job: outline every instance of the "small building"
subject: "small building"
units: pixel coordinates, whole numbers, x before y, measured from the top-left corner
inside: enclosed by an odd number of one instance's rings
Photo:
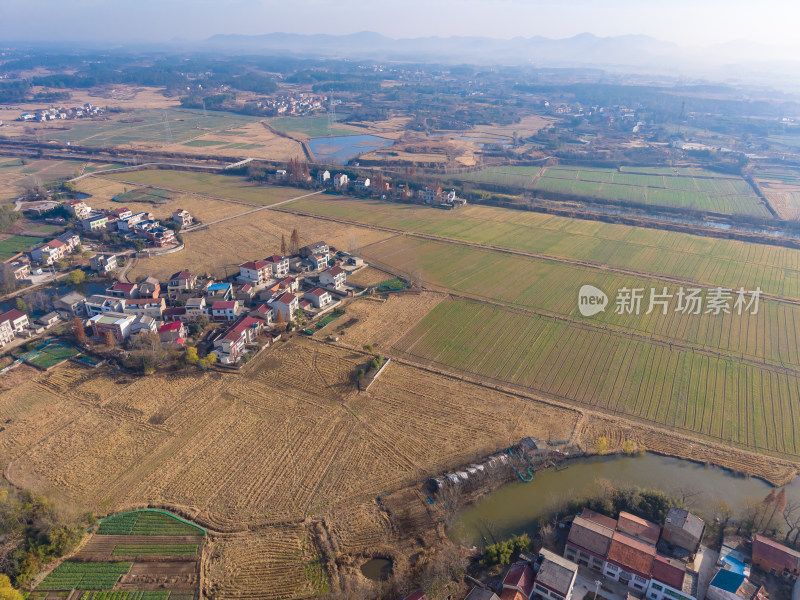
[[[622,511],[619,515],[617,522],[617,531],[627,534],[642,541],[655,546],[658,542],[661,533],[661,529],[658,525],[627,512]]]
[[[240,320],[227,330],[214,341],[215,352],[218,356],[221,364],[235,364],[244,352],[247,343],[252,343],[260,332],[264,323],[259,319],[247,316]]]
[[[57,324],[61,319],[57,312],[53,311],[44,315],[36,320],[37,323],[46,327],[50,327]]]
[[[539,553],[538,569],[535,575],[534,588],[534,595],[545,599],[560,600],[569,600],[578,574],[578,565],[543,548]]]
[[[116,282],[105,290],[107,296],[112,297],[133,299],[131,298],[138,298],[138,285],[134,283]]]
[[[753,564],[768,573],[788,579],[795,580],[800,574],[800,552],[791,549],[779,543],[760,535],[754,535],[752,547],[752,560]]]
[[[354,183],[354,187],[356,190],[363,191],[368,190],[370,186],[370,179],[365,177],[358,177]]]
[[[401,600],[428,600],[427,595],[421,590],[417,590],[406,596]]]
[[[127,207],[123,207],[114,209],[108,213],[110,217],[112,217],[118,221],[121,220],[126,220],[130,218],[133,214],[131,210]]]
[[[464,600],[500,600],[500,598],[493,592],[491,590],[480,587],[473,587],[467,595]]]
[[[75,199],[67,202],[66,206],[67,210],[79,220],[83,220],[89,217],[92,213],[92,209],[81,200]]]
[[[162,312],[161,319],[165,322],[174,322],[178,321],[183,322],[190,320],[187,309],[184,307],[168,307]]]
[[[236,288],[236,299],[245,304],[249,304],[253,299],[255,295],[255,288],[251,285],[246,283]]]
[[[166,323],[159,327],[158,332],[159,338],[162,344],[174,345],[176,344],[181,345],[185,342],[186,336],[186,329],[183,323],[177,320],[176,322]]]
[[[268,303],[271,308],[277,313],[280,312],[287,323],[293,318],[295,312],[299,307],[299,302],[296,296],[289,292],[282,293],[282,295]]]
[[[154,217],[152,213],[146,212],[142,212],[133,214],[126,218],[122,218],[117,222],[117,226],[120,231],[127,232],[133,231],[139,223],[147,221],[152,221]]]
[[[606,564],[603,572],[607,576],[640,592],[644,592],[649,585],[656,552],[655,547],[617,530],[613,536],[606,559]]]
[[[131,327],[136,317],[132,315],[114,312],[108,312],[103,314],[97,314],[90,319],[90,323],[95,337],[99,338],[103,338],[106,332],[110,332],[113,336],[117,343],[121,343],[131,335]]]
[[[651,580],[647,589],[645,596],[648,600],[696,600],[698,575],[687,571],[684,562],[657,555],[654,560]]]
[[[434,187],[429,186],[418,191],[418,198],[426,204],[436,204],[440,203],[442,195],[442,188],[438,186]]]
[[[319,184],[323,185],[327,185],[327,184],[331,177],[329,170],[318,171],[317,180]]]
[[[271,263],[264,261],[250,261],[240,265],[239,268],[240,269],[239,280],[255,285],[261,285],[267,283],[272,277],[273,269]]]
[[[34,248],[31,252],[31,258],[35,261],[42,265],[50,265],[61,259],[67,254],[68,248],[67,244],[57,239],[54,239]]]
[[[705,522],[698,517],[686,510],[675,507],[672,507],[668,512],[662,534],[662,539],[672,545],[683,549],[692,554],[696,553],[700,545],[705,528]]]
[[[187,317],[191,320],[195,320],[201,317],[207,316],[206,301],[205,297],[200,297],[198,298],[191,298],[187,300],[185,306]]]
[[[90,258],[90,269],[103,275],[107,274],[117,268],[117,259],[116,255],[110,254],[98,254]]]
[[[67,231],[60,235],[55,238],[55,239],[64,243],[67,247],[69,252],[73,251],[81,244],[81,240],[79,235],[71,231]]]
[[[525,599],[530,598],[534,585],[534,573],[530,566],[522,562],[512,565],[503,580],[503,594],[507,594],[507,590],[512,592],[512,598],[515,593],[522,594]]]
[[[165,298],[139,297],[141,298],[130,299],[126,300],[125,306],[123,312],[127,314],[140,315],[145,315],[160,319],[166,307]]]
[[[713,578],[709,585],[706,596],[707,600],[766,600],[767,597],[763,589],[765,588],[754,585],[745,575],[724,569],[720,569]]]
[[[84,309],[87,316],[92,317],[96,315],[111,312],[123,313],[127,300],[128,299],[111,297],[97,294],[91,296],[84,301]]]
[[[157,321],[151,317],[146,315],[139,315],[133,321],[130,328],[130,335],[132,336],[144,332],[148,332],[157,333]]]
[[[309,257],[304,259],[304,261],[312,270],[317,271],[323,270],[328,268],[328,256],[330,256],[326,253],[324,254],[315,254]]]
[[[83,295],[75,291],[73,291],[57,299],[53,302],[55,309],[66,312],[73,316],[86,316],[84,303],[86,299]]]
[[[139,298],[158,298],[160,295],[161,288],[159,280],[153,277],[145,277],[139,284]]]
[[[190,273],[190,272],[184,270],[173,274],[169,279],[167,287],[168,296],[170,299],[174,299],[182,292],[186,292],[195,289],[197,281],[197,276]]]
[[[15,334],[10,321],[4,321],[0,323],[0,346],[4,346],[14,340]]]
[[[30,326],[28,315],[16,309],[12,309],[1,314],[0,315],[0,323],[8,322],[13,332],[20,333]]]
[[[329,247],[326,243],[322,241],[318,241],[308,245],[304,246],[299,249],[299,253],[300,257],[305,258],[309,258],[313,256],[323,254],[327,255],[329,252]]]
[[[181,229],[187,228],[193,224],[193,218],[191,214],[187,211],[179,208],[174,211],[172,217],[172,221],[180,226]]]
[[[338,289],[342,288],[346,282],[346,272],[340,267],[336,265],[322,272],[319,277],[320,284]]]
[[[3,284],[11,281],[18,282],[23,281],[30,277],[31,271],[29,263],[15,260],[10,260],[12,261],[2,263],[0,270],[0,280]]]
[[[263,260],[270,265],[273,278],[282,278],[288,276],[290,268],[289,265],[289,259],[278,255],[273,255]]]
[[[565,548],[564,556],[569,560],[592,568],[598,571],[602,571],[605,565],[605,561],[615,529],[588,519],[583,516],[585,510],[574,518]]]
[[[217,301],[212,304],[211,311],[212,320],[220,322],[223,321],[232,321],[237,318],[239,311],[239,302],[236,300],[232,300],[228,301]]]
[[[206,296],[215,301],[221,300],[225,301],[233,299],[233,286],[229,283],[213,283],[208,286],[206,290]]]
[[[101,214],[93,214],[81,221],[82,228],[86,231],[91,232],[106,228],[108,223],[108,216]]]
[[[333,176],[333,184],[335,188],[343,188],[347,187],[349,182],[349,178],[347,174],[342,173],[338,173]]]
[[[304,299],[309,300],[315,308],[320,309],[324,308],[333,302],[333,300],[330,293],[323,289],[318,287],[304,294]]]

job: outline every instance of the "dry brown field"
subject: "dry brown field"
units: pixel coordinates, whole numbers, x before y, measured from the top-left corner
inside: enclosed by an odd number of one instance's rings
[[[800,218],[800,187],[795,185],[766,180],[758,180],[758,184],[770,204],[778,214],[780,218],[787,220],[796,220]]]
[[[286,588],[314,555],[308,526],[293,526],[308,518],[329,522],[331,544],[341,551],[359,555],[390,537],[388,525],[375,506],[375,497],[509,445],[526,435],[571,438],[579,418],[578,411],[553,407],[397,363],[392,365],[367,393],[356,393],[351,374],[369,358],[361,353],[296,337],[262,354],[241,374],[201,373],[159,374],[146,378],[134,378],[68,364],[47,373],[32,375],[0,393],[0,420],[12,419],[0,435],[0,457],[10,482],[63,498],[76,506],[102,514],[145,504],[173,506],[219,533],[220,552],[208,552],[208,572],[222,574],[212,579],[223,597],[277,598],[302,592]],[[278,569],[288,574],[279,587],[269,588]]]

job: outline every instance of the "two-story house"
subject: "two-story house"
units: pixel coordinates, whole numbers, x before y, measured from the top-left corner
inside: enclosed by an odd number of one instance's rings
[[[238,300],[230,300],[228,301],[215,301],[211,307],[211,316],[213,321],[232,321],[236,319],[240,310]]]
[[[269,262],[263,261],[250,261],[240,265],[239,268],[240,269],[239,280],[255,286],[266,284],[271,278],[272,274],[272,266]]]
[[[289,267],[289,259],[278,255],[273,255],[263,260],[270,265],[273,278],[279,279],[288,276],[290,268]]]
[[[277,313],[280,312],[287,323],[293,318],[295,312],[299,307],[299,302],[297,297],[293,294],[289,292],[286,292],[268,303],[271,308]]]
[[[342,268],[336,265],[322,272],[319,277],[320,284],[337,289],[343,288],[346,282],[346,273]]]

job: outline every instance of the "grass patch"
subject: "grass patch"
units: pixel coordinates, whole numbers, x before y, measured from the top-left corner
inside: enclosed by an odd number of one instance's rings
[[[65,562],[48,575],[37,589],[46,590],[79,589],[92,590],[100,590],[112,588],[121,576],[128,573],[131,566],[131,562],[98,562],[94,563],[74,562]]]
[[[206,533],[199,527],[166,513],[150,510],[139,510],[119,514],[108,517],[102,521],[98,529],[97,534],[116,535],[193,535],[202,536]]]
[[[197,554],[198,548],[198,544],[175,544],[141,545],[128,545],[120,544],[115,547],[111,556],[118,557],[160,556],[191,556]]]
[[[6,260],[20,252],[30,249],[46,240],[46,238],[33,236],[15,235],[0,242],[0,260]]]
[[[48,369],[80,353],[78,349],[68,344],[60,342],[56,342],[51,344],[39,351],[34,356],[25,359],[25,362],[43,369]]]
[[[281,117],[272,119],[268,121],[270,126],[279,131],[287,133],[299,133],[314,138],[333,136],[337,136],[358,135],[363,132],[352,131],[348,129],[333,127],[329,133],[328,126],[328,118],[326,114],[325,116],[299,117]],[[337,115],[337,121],[345,117]]]
[[[186,142],[182,145],[193,147],[200,147],[221,146],[226,144],[227,142],[223,141],[213,140],[205,140],[199,139]]]
[[[87,591],[81,596],[81,600],[168,600],[171,596],[171,592],[167,590],[149,591],[125,591],[106,590],[102,591]],[[192,598],[195,596],[192,593]]]

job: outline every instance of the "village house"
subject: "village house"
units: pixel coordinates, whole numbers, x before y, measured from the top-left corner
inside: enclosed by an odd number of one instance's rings
[[[152,213],[142,212],[133,214],[126,218],[122,218],[117,222],[117,226],[120,231],[127,232],[134,231],[136,226],[141,223],[147,221],[152,221],[154,218]]]
[[[110,332],[118,344],[121,343],[131,335],[131,326],[135,319],[134,315],[125,314],[114,312],[109,312],[102,314],[97,314],[90,319],[90,323],[95,337],[103,339],[106,332]]]
[[[110,254],[98,254],[90,258],[90,269],[104,275],[116,269],[117,267],[117,259],[116,255]]]
[[[322,254],[327,255],[329,252],[329,247],[326,243],[322,241],[318,241],[308,245],[304,246],[299,249],[299,256],[302,258],[309,258],[313,256]]]
[[[244,352],[247,344],[253,342],[263,326],[263,321],[254,317],[246,316],[240,320],[227,330],[214,341],[215,352],[218,356],[221,364],[235,364]]]
[[[354,183],[354,187],[356,190],[363,191],[368,190],[370,186],[370,179],[365,177],[358,177]]]
[[[250,261],[239,265],[240,273],[238,277],[239,280],[256,286],[266,284],[272,277],[272,267],[271,263],[264,261]]]
[[[520,593],[523,599],[530,599],[534,584],[534,573],[529,565],[522,563],[515,563],[509,570],[503,580],[503,593],[500,597],[507,596],[515,600],[519,598]],[[511,595],[507,594],[510,590]]]
[[[87,316],[92,317],[100,314],[104,314],[109,312],[122,313],[128,299],[111,297],[103,295],[92,295],[84,301],[84,309]]]
[[[164,298],[141,297],[139,298],[126,300],[125,306],[122,311],[127,314],[140,315],[146,315],[151,317],[160,319],[163,313],[166,308],[166,304]]]
[[[585,517],[586,509],[574,518],[565,548],[564,556],[569,560],[592,568],[601,572],[605,565],[605,558],[609,549],[616,525],[615,519],[609,519],[610,522],[601,523]]]
[[[134,298],[138,298],[138,285],[134,283],[116,282],[105,290],[106,296],[120,298],[126,298],[130,299]]]
[[[658,542],[661,530],[659,526],[644,519],[623,511],[619,515],[617,522],[617,531],[621,532],[655,546]]]
[[[342,288],[346,282],[346,272],[340,267],[336,265],[324,271],[320,274],[319,279],[321,285],[338,289]]]
[[[323,270],[328,268],[328,256],[327,252],[326,254],[316,254],[304,259],[305,264],[307,264],[312,270],[317,271]]]
[[[67,248],[66,252],[72,253],[81,243],[81,240],[79,235],[71,231],[67,231],[56,237],[55,239],[65,244]]]
[[[187,292],[195,289],[197,281],[197,276],[190,273],[190,272],[184,270],[173,274],[169,279],[167,287],[168,297],[174,301],[181,292]]]
[[[175,233],[170,229],[159,225],[148,230],[145,234],[150,246],[160,248],[176,243]]]
[[[491,590],[480,587],[473,587],[470,591],[465,598],[465,600],[500,600],[500,598],[494,593]]]
[[[349,177],[345,174],[341,173],[338,173],[333,176],[333,184],[335,188],[344,188],[348,186],[349,181]]]
[[[61,319],[57,312],[53,311],[42,316],[42,317],[37,318],[35,322],[45,327],[50,327],[58,323]]]
[[[15,333],[10,320],[0,321],[0,346],[4,346],[12,341],[15,337]]]
[[[421,590],[417,590],[404,597],[403,600],[428,600],[427,595]]]
[[[105,229],[108,223],[108,217],[105,215],[96,213],[84,218],[81,222],[82,228],[86,231],[96,231],[100,229]]]
[[[791,549],[779,543],[760,535],[754,535],[752,547],[752,560],[753,564],[768,573],[788,579],[795,580],[800,574],[800,552]]]
[[[434,187],[428,186],[418,191],[418,198],[422,200],[426,204],[438,204],[441,199],[442,191],[441,187]]]
[[[130,327],[130,335],[132,336],[137,335],[143,332],[150,332],[154,333],[158,330],[157,321],[151,317],[146,315],[140,315],[135,318]]]
[[[273,278],[282,278],[288,276],[289,272],[289,259],[278,255],[273,255],[263,260],[270,265]]]
[[[160,295],[161,288],[159,280],[153,277],[148,276],[139,283],[139,298],[158,298]]]
[[[182,345],[186,338],[186,330],[184,324],[178,320],[177,322],[167,323],[163,324],[158,330],[159,338],[162,344],[169,345]]]
[[[92,209],[81,200],[77,199],[68,201],[66,206],[67,210],[74,216],[79,220],[83,220],[89,217],[92,213]]]
[[[31,272],[30,263],[12,260],[7,262],[2,263],[2,267],[0,270],[0,282],[5,283],[13,281],[14,282],[20,282],[30,277]]]
[[[705,522],[701,519],[688,511],[673,506],[668,512],[662,534],[662,540],[676,547],[681,548],[691,554],[695,554],[699,548],[705,529]]]
[[[16,309],[12,309],[1,314],[0,315],[0,323],[7,322],[14,333],[22,333],[26,328],[30,326],[28,315]]]
[[[246,284],[239,286],[236,290],[235,295],[236,299],[242,303],[242,304],[249,305],[252,301],[256,293],[255,288],[251,285],[246,283]]]
[[[191,320],[195,320],[201,317],[207,316],[206,301],[205,297],[200,297],[198,298],[191,298],[187,300],[185,306],[187,317]]]
[[[273,320],[273,312],[267,304],[260,304],[249,311],[248,316],[256,318],[260,320],[264,323],[264,326],[268,326],[272,324]]]
[[[539,554],[540,562],[535,574],[534,588],[534,597],[539,596],[544,599],[557,600],[569,600],[578,574],[578,565],[542,547]]]
[[[315,308],[320,309],[324,308],[333,302],[331,294],[323,289],[318,287],[304,294],[304,299],[308,300]]]
[[[73,316],[85,316],[85,307],[84,303],[86,299],[83,295],[75,291],[73,291],[55,300],[53,304],[56,310],[58,310],[66,312]]]
[[[711,581],[708,588],[706,596],[707,600],[766,600],[767,597],[763,587],[754,585],[745,575],[724,569],[720,569]]]
[[[61,260],[68,252],[68,247],[64,242],[54,239],[35,248],[31,252],[31,258],[35,261],[42,265],[50,265],[57,261]]]
[[[192,225],[194,221],[192,215],[188,211],[179,208],[174,211],[172,217],[172,221],[180,226],[181,230]]]
[[[648,600],[695,600],[697,594],[698,578],[696,574],[687,572],[685,564],[677,560],[658,555],[654,559],[651,579],[645,595]]]
[[[649,584],[656,552],[655,547],[619,531],[618,531],[613,534],[606,560],[606,564],[603,573],[608,577],[643,593]]]
[[[297,298],[293,293],[286,292],[268,303],[271,308],[277,313],[280,312],[287,323],[292,319],[295,312],[299,307],[299,302]]]
[[[213,321],[232,321],[237,318],[239,311],[239,302],[236,300],[231,300],[227,301],[214,301],[211,307],[211,315]]]
[[[161,319],[165,322],[176,322],[174,321],[186,322],[190,320],[187,309],[184,307],[168,307],[162,312]]]
[[[133,214],[131,210],[126,207],[112,209],[108,214],[110,218],[112,217],[117,221],[129,219]]]
[[[231,283],[213,283],[208,286],[206,290],[206,294],[210,301],[217,301],[221,300],[226,301],[233,299],[233,288]]]
[[[317,180],[320,185],[327,185],[329,180],[331,176],[329,170],[324,170],[317,173]]]

